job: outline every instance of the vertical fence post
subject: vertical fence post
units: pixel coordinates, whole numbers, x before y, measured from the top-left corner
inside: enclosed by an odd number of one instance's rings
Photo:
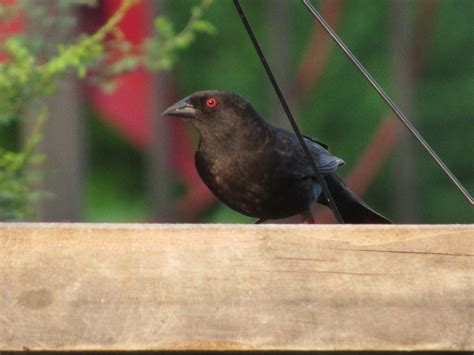
[[[37,212],[41,221],[49,222],[68,221],[79,221],[81,213],[81,194],[84,163],[83,150],[83,124],[81,120],[81,112],[80,97],[77,80],[69,76],[59,83],[57,93],[45,100],[48,111],[46,124],[42,133],[42,140],[38,146],[37,152],[45,156],[45,160],[39,169],[42,178],[34,188],[46,194],[40,201],[37,207]],[[23,125],[23,136],[25,140],[29,137],[38,117],[37,112],[30,112]]]
[[[404,113],[414,121],[413,99],[415,82],[413,68],[413,60],[411,41],[413,30],[413,26],[410,14],[410,1],[406,0],[392,0],[391,12],[393,17],[392,23],[393,55],[392,67],[393,73],[393,78],[396,100],[400,103],[400,107]],[[415,151],[411,137],[406,131],[403,131],[399,142],[396,148],[396,155],[395,159],[396,165],[394,173],[395,194],[394,199],[396,215],[395,219],[401,223],[413,223],[418,221],[417,187],[416,184],[417,173]]]

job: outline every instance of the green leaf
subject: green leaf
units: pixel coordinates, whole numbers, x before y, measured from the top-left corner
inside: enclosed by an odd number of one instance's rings
[[[209,22],[204,20],[196,20],[193,24],[192,26],[195,31],[210,34],[215,34],[217,31],[215,27]]]
[[[155,19],[154,24],[155,29],[159,35],[163,37],[164,39],[168,39],[174,36],[175,35],[174,26],[170,19],[167,18],[163,16],[160,16]]]

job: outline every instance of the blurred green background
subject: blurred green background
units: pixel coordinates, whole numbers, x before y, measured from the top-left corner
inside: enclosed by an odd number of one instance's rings
[[[470,192],[474,191],[474,34],[472,20],[474,16],[474,0],[458,0],[424,1],[367,0],[342,0],[336,31],[373,76],[391,96],[405,108],[408,116],[430,144]],[[313,35],[315,21],[299,1],[276,1],[242,0],[242,4],[284,91],[290,99],[302,131],[330,145],[332,153],[346,161],[340,172],[343,177],[351,172],[389,111],[385,104],[339,50],[332,46],[318,81],[303,97],[294,96],[295,78]],[[197,90],[217,89],[234,91],[249,99],[264,117],[288,126],[268,80],[230,0],[212,2],[204,17],[217,29],[215,35],[199,35],[191,46],[179,54],[173,70],[167,74],[167,82],[173,83],[168,104]],[[82,107],[86,167],[81,180],[80,214],[78,220],[98,222],[135,222],[156,220],[149,185],[149,153],[132,145],[114,128],[102,120],[90,104],[85,103]],[[414,140],[404,137],[397,143],[363,197],[373,207],[397,222],[438,223],[473,223],[473,209]],[[398,45],[415,40],[420,6],[430,6],[436,13],[431,27],[420,40],[424,59],[414,75],[409,67],[406,81],[399,82],[404,69],[396,68],[403,55],[395,54]],[[219,203],[207,208],[191,218],[174,215],[163,220],[231,223],[252,221]],[[180,28],[188,21],[190,5],[198,3],[188,0],[163,1],[165,14]],[[166,185],[169,207],[186,193],[186,185],[170,166]],[[0,144],[13,144],[3,129]],[[195,142],[197,138],[191,127],[187,128]],[[400,179],[407,181],[408,186],[400,186]],[[410,163],[403,167],[405,157]],[[174,149],[172,139],[168,149]],[[324,5],[315,0],[316,7]],[[157,115],[154,120],[164,120]]]

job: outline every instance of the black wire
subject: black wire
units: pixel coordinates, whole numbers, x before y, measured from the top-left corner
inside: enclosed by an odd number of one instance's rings
[[[317,179],[321,186],[324,197],[339,223],[344,223],[343,219],[321,174],[307,146],[295,120],[285,99],[277,83],[254,34],[248,21],[238,0],[233,0],[236,9],[244,25],[261,61],[285,112],[298,139],[305,153]]]
[[[377,92],[382,99],[387,103],[390,108],[428,153],[431,157],[448,177],[451,181],[473,206],[474,202],[473,198],[467,190],[450,170],[436,153],[430,146],[397,106],[368,72],[349,49],[319,13],[309,2],[309,0],[302,0],[304,4],[316,19],[337,44],[340,48],[357,68],[365,78]]]

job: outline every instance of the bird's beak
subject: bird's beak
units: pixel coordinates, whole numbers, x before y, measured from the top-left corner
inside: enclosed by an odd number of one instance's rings
[[[168,108],[161,114],[164,116],[176,116],[190,118],[197,118],[199,112],[189,101],[189,97],[188,97],[179,101]]]

